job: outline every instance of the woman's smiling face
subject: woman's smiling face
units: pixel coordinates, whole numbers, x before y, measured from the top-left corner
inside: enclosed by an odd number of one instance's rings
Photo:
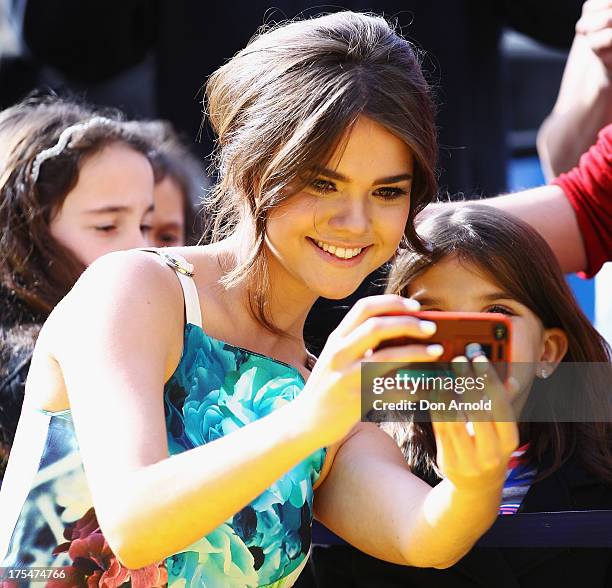
[[[404,232],[410,209],[410,194],[414,164],[411,150],[403,141],[372,120],[361,116],[325,166],[319,169],[316,179],[300,192],[289,198],[270,213],[267,224],[266,240],[271,278],[286,280],[285,285],[308,291],[316,297],[339,299],[350,295],[369,274],[392,257]]]

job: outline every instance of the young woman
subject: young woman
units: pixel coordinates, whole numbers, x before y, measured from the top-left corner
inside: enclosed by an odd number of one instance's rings
[[[439,212],[419,225],[419,234],[431,245],[427,255],[407,251],[398,257],[392,269],[387,290],[419,301],[423,310],[506,313],[512,320],[512,371],[519,384],[513,404],[519,419],[520,445],[510,462],[499,509],[502,516],[520,512],[612,509],[612,424],[609,391],[611,374],[609,347],[577,306],[550,248],[533,228],[512,216],[482,205],[465,205],[458,209]],[[612,578],[612,550],[603,548],[581,549],[473,549],[455,565],[445,570],[420,570],[390,565],[345,547],[315,555],[319,586],[353,585],[351,578],[358,578],[359,587],[422,586],[460,587],[490,585],[519,585],[523,587],[579,584],[604,588]],[[433,486],[445,478],[436,457],[436,440],[430,423],[385,423],[385,427],[401,445],[411,470]],[[347,565],[328,566],[327,559],[333,554]],[[345,583],[330,580],[341,577]]]
[[[44,99],[29,99],[0,113],[0,297],[2,301],[0,308],[0,481],[13,438],[23,399],[25,378],[36,338],[41,325],[54,307],[67,294],[87,265],[107,252],[145,245],[153,201],[153,170],[151,164],[152,148],[143,134],[114,115],[104,115],[70,102],[49,97]]]
[[[364,551],[399,564],[444,568],[460,558],[495,519],[507,463],[518,439],[514,421],[475,423],[472,437],[462,422],[435,424],[446,480],[433,489],[409,471],[396,444],[377,427],[360,424],[360,360],[434,360],[442,349],[426,345],[434,327],[405,314],[418,306],[397,296],[381,296],[358,302],[331,337],[316,364],[305,348],[301,333],[305,318],[317,296],[341,298],[352,292],[367,275],[394,255],[403,236],[421,249],[412,221],[434,194],[435,129],[429,92],[413,50],[382,18],[352,13],[341,13],[286,25],[260,35],[211,77],[207,86],[208,114],[219,139],[219,179],[212,204],[215,242],[205,247],[111,254],[94,263],[49,318],[39,338],[29,377],[26,402],[0,498],[2,566],[65,565],[74,581],[157,586],[167,581],[187,586],[291,586],[309,556],[312,510],[324,523]],[[406,333],[425,339],[423,344],[371,352],[382,340]],[[491,371],[489,394],[503,396],[504,390]]]

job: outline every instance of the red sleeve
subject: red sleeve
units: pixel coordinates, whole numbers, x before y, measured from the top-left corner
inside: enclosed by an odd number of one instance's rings
[[[558,185],[566,195],[574,210],[583,239],[587,258],[587,271],[578,274],[582,277],[593,277],[605,262],[612,260],[612,123],[600,131],[597,143],[588,150],[580,159],[578,166],[554,179],[551,183]]]

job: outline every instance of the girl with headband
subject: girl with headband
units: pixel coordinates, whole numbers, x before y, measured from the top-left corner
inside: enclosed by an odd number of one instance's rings
[[[242,587],[291,586],[308,560],[312,515],[361,550],[391,562],[422,567],[447,567],[464,555],[496,517],[508,460],[517,443],[517,430],[503,397],[508,394],[484,360],[477,368],[489,373],[488,395],[499,398],[497,422],[474,423],[472,436],[463,422],[441,422],[434,425],[445,480],[433,489],[409,471],[394,440],[371,423],[360,423],[360,365],[362,361],[433,361],[441,354],[440,346],[426,344],[436,326],[408,315],[419,305],[395,295],[360,300],[330,337],[318,360],[307,352],[301,334],[307,313],[318,296],[341,299],[354,291],[366,276],[393,257],[402,239],[423,250],[414,228],[414,216],[433,198],[436,188],[434,168],[437,149],[431,99],[413,48],[380,17],[346,12],[290,23],[260,34],[211,77],[207,85],[207,113],[218,138],[218,181],[211,198],[213,242],[207,246],[109,254],[92,265],[48,320],[39,338],[28,382],[26,401],[0,497],[2,567],[57,566],[75,582],[120,584]],[[375,351],[381,341],[405,334],[416,336],[424,343]]]
[[[65,296],[88,265],[98,257],[110,251],[145,246],[153,198],[152,145],[137,126],[121,121],[116,115],[101,115],[83,106],[53,97],[41,99],[31,98],[0,113],[0,296],[2,301],[0,315],[0,482],[16,428],[24,392],[24,384],[37,334],[43,322],[58,302]]]

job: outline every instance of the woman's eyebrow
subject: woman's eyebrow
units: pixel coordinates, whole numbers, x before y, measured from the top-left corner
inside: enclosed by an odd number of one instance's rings
[[[315,166],[314,171],[331,179],[344,182],[350,182],[349,178],[333,170],[319,166]],[[374,181],[373,185],[397,183],[403,181],[412,179],[412,174],[405,173],[381,178]]]

